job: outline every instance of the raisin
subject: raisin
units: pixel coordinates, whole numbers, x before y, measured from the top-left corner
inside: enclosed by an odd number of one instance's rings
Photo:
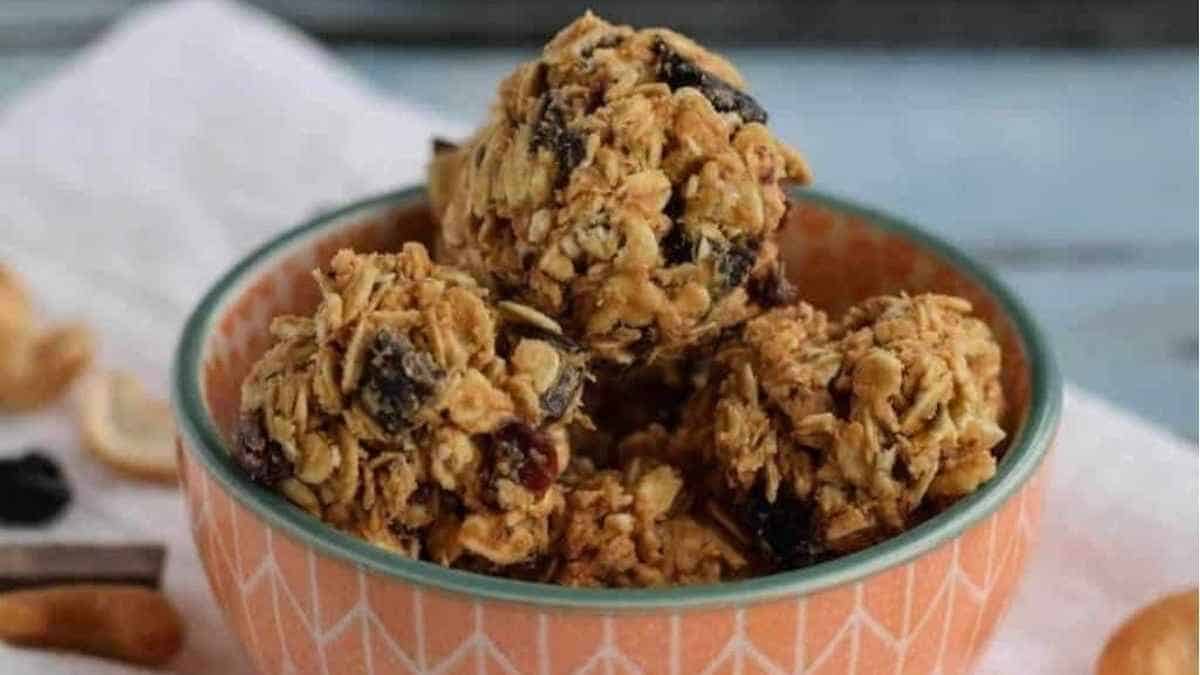
[[[539,400],[542,411],[548,421],[558,420],[566,413],[571,404],[576,398],[584,380],[584,374],[583,369],[569,363],[564,363],[556,380],[541,396]]]
[[[654,50],[659,56],[659,78],[673,90],[683,87],[691,87],[700,91],[711,103],[717,112],[735,112],[746,122],[767,123],[767,113],[755,99],[718,77],[702,69],[674,50],[660,38],[654,43]]]
[[[660,337],[660,331],[656,325],[652,324],[639,329],[639,335],[637,339],[627,347],[628,351],[637,356],[639,361],[645,356],[651,353],[657,346],[661,344]]]
[[[530,582],[548,582],[556,568],[557,560],[554,556],[546,555],[534,555],[528,559],[507,565],[502,565],[476,554],[465,553],[455,561],[455,567],[461,569],[475,573],[494,576],[500,576]]]
[[[541,113],[535,123],[530,148],[535,151],[540,148],[548,148],[555,156],[558,167],[556,187],[561,188],[566,184],[571,172],[584,158],[586,153],[585,142],[582,135],[567,128],[567,110],[559,98],[549,97],[543,105]]]
[[[439,155],[448,152],[456,150],[460,147],[458,144],[440,137],[434,137],[432,141],[432,146],[434,155]]]
[[[432,503],[437,495],[438,488],[427,483],[419,484],[409,497],[409,502],[415,504],[428,504]]]
[[[396,520],[393,520],[388,523],[387,528],[394,534],[399,537],[409,537],[417,535],[419,532],[407,526],[401,522]]]
[[[668,265],[677,265],[692,262],[695,256],[693,243],[685,232],[683,226],[677,223],[660,242],[663,257]]]
[[[754,535],[760,547],[770,560],[784,569],[796,569],[814,564],[823,558],[824,552],[815,530],[815,519],[811,502],[797,498],[788,491],[780,491],[774,503],[768,502],[761,488],[756,488],[740,506],[740,515],[743,523]]]
[[[902,483],[907,483],[913,480],[913,476],[906,460],[898,454],[895,458],[891,468],[891,477],[895,480]]]
[[[840,377],[840,373],[831,380],[826,388],[831,398],[835,417],[841,420],[848,420],[851,412],[851,393],[836,386]]]
[[[506,478],[518,483],[532,492],[540,494],[552,484],[559,471],[557,453],[552,440],[548,435],[520,422],[511,422],[492,434],[484,444],[491,459],[491,480]]]
[[[501,572],[507,577],[530,582],[542,582],[547,581],[555,566],[555,560],[552,556],[542,555],[535,555],[529,559],[503,567]]]
[[[724,281],[724,287],[729,288],[740,286],[755,263],[757,256],[755,248],[739,242],[733,242],[721,253],[718,263],[718,271]]]
[[[683,215],[686,209],[686,200],[682,193],[682,189],[675,189],[672,193],[668,201],[663,210],[664,215],[666,215],[674,222],[678,225],[678,221]]]
[[[0,523],[7,525],[34,526],[43,524],[53,520],[61,514],[71,500],[72,496],[69,484],[56,463],[40,450],[34,449],[17,458],[0,460]]]
[[[460,496],[452,492],[445,490],[438,490],[438,509],[440,514],[452,514],[460,518],[464,517],[465,513],[465,506]]]
[[[769,308],[794,304],[798,298],[796,287],[788,281],[782,263],[773,266],[766,274],[751,279],[747,289],[751,299],[759,305],[765,308]]]
[[[246,413],[241,416],[236,432],[233,453],[234,459],[254,482],[267,486],[271,486],[292,475],[294,466],[284,453],[282,446],[267,435],[260,413]]]
[[[429,354],[415,348],[406,336],[382,329],[376,336],[368,350],[368,357],[363,369],[362,399],[365,409],[387,432],[395,434],[408,428],[424,400],[435,392],[444,375]]]

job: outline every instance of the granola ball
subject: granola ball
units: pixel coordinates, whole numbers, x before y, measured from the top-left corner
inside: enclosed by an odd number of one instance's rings
[[[778,297],[777,251],[772,239],[786,210],[785,182],[808,183],[810,175],[802,156],[771,136],[765,111],[746,91],[741,75],[726,61],[671,30],[614,26],[589,13],[559,32],[536,59],[521,66],[503,81],[488,123],[461,147],[440,146],[429,177],[434,214],[440,219],[440,255],[486,281],[488,285],[551,316],[605,361],[627,363],[673,355],[752,315]]]
[[[720,344],[706,384],[689,400],[674,442],[676,456],[693,453],[713,469],[713,489],[728,496],[731,519],[739,521],[780,566],[803,566],[830,554],[856,550],[903,529],[930,512],[974,491],[995,473],[995,450],[1005,436],[998,423],[1004,403],[999,381],[1000,349],[986,324],[970,315],[971,304],[959,298],[937,295],[875,297],[856,306],[834,325],[822,313],[803,303],[774,309],[746,323],[740,332]]]
[[[638,457],[626,464],[622,470],[593,470],[576,467],[563,476],[566,505],[565,523],[559,546],[560,559],[555,582],[570,586],[636,587],[708,583],[744,575],[748,570],[748,559],[716,529],[687,513],[691,503],[681,471],[671,465]]]
[[[232,453],[252,479],[276,489],[320,518],[390,550],[450,565],[465,553],[501,565],[518,564],[548,551],[550,517],[564,505],[555,480],[570,458],[565,426],[582,418],[578,409],[586,368],[583,353],[544,315],[514,303],[491,303],[487,291],[462,272],[432,263],[423,246],[409,243],[397,254],[356,254],[344,249],[332,259],[329,271],[313,272],[323,297],[313,317],[283,316],[272,321],[273,346],[256,364],[242,387],[241,420]]]

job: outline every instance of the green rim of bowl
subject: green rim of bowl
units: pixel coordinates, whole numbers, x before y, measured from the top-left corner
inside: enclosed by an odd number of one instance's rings
[[[311,220],[272,239],[239,262],[208,291],[186,322],[175,357],[172,378],[172,402],[188,447],[219,484],[229,491],[241,504],[274,526],[321,552],[373,571],[435,590],[547,607],[613,611],[644,611],[748,604],[809,594],[853,582],[914,559],[948,541],[997,510],[1033,473],[1051,445],[1061,411],[1062,385],[1054,358],[1041,329],[1012,291],[985,268],[943,240],[889,214],[813,190],[794,189],[795,196],[861,217],[877,226],[902,235],[945,258],[992,293],[1017,327],[1032,371],[1031,406],[1024,423],[1014,436],[994,478],[979,490],[923,524],[865,550],[804,569],[719,584],[658,589],[579,589],[481,575],[400,557],[328,526],[275,494],[248,481],[232,460],[203,404],[199,374],[204,340],[225,302],[252,277],[250,273],[295,243],[337,222],[416,203],[425,197],[424,188],[412,187],[366,199]]]

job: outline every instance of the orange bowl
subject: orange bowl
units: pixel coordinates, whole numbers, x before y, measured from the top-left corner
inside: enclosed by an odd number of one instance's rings
[[[1043,486],[1043,460],[1052,444],[1061,408],[1061,383],[1045,340],[1020,302],[990,273],[936,237],[885,214],[812,191],[796,189],[781,244],[790,275],[807,301],[834,313],[867,296],[883,293],[937,291],[965,296],[992,327],[1002,347],[1010,440],[994,480],[929,521],[867,550],[796,571],[715,585],[646,590],[576,589],[478,575],[397,556],[330,528],[244,477],[225,450],[238,413],[240,382],[268,344],[268,322],[277,313],[310,313],[319,299],[309,273],[345,246],[362,251],[395,249],[405,240],[426,240],[431,230],[424,190],[407,189],[350,205],[284,233],[241,261],[209,291],[188,321],[176,357],[172,391],[179,424],[180,463],[192,532],[217,601],[252,662],[261,673],[572,672],[962,673],[968,671],[1008,605],[1036,538]]]

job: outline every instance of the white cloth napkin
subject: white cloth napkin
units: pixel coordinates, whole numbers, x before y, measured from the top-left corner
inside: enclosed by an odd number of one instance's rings
[[[431,135],[461,133],[404,102],[369,92],[316,44],[274,19],[242,6],[211,0],[159,5],[133,14],[53,77],[0,109],[0,256],[24,275],[49,315],[83,317],[100,331],[102,365],[132,370],[165,394],[169,359],[183,318],[205,287],[247,249],[319,208],[421,179]],[[1197,583],[1197,456],[1194,448],[1080,391],[1070,389],[1048,500],[1041,546],[1019,597],[979,670],[988,673],[1086,673],[1105,635],[1129,610],[1162,592]],[[209,595],[176,490],[136,485],[113,476],[79,450],[69,402],[36,414],[6,419],[0,429],[0,447],[9,453],[32,444],[46,445],[62,461],[78,492],[73,510],[49,531],[0,531],[0,544],[24,541],[161,541],[170,546],[165,588],[189,620],[188,646],[172,668],[179,673],[240,673],[245,666]],[[0,673],[128,674],[137,670],[97,660],[0,646]]]

